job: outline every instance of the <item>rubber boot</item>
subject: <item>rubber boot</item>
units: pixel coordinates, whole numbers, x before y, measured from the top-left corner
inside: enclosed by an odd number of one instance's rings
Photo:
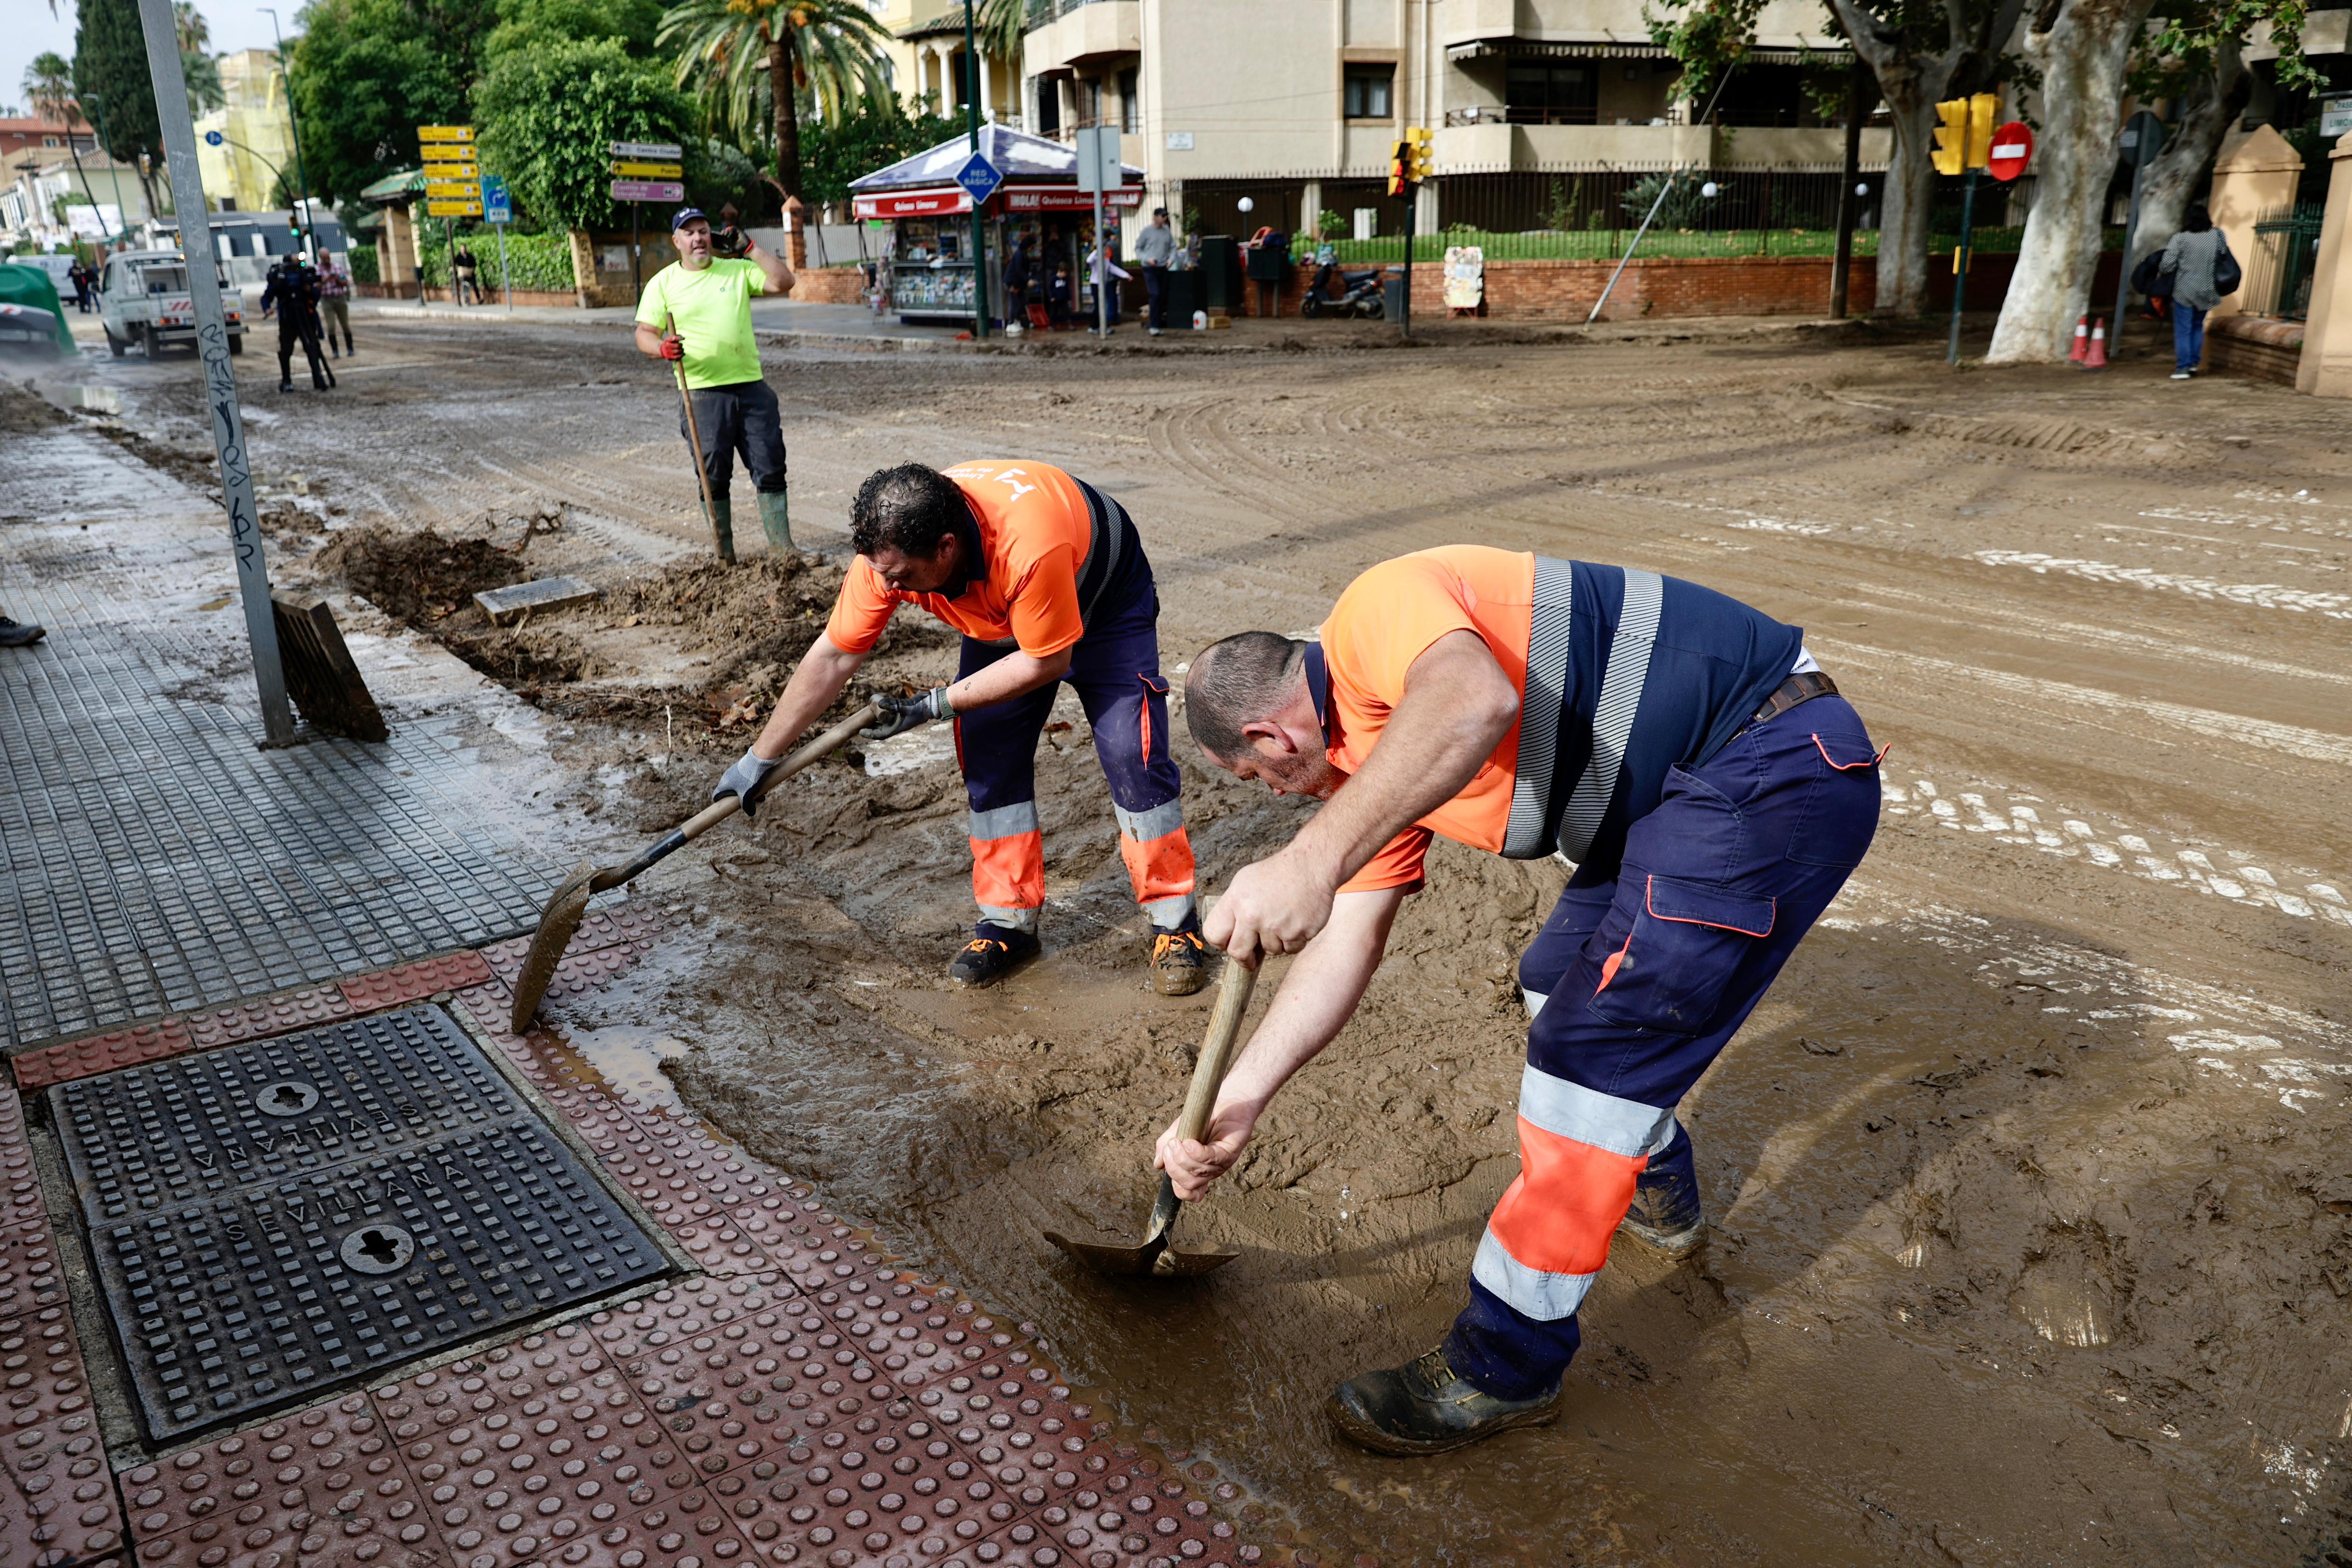
[[[1375,1452],[1403,1458],[1444,1453],[1513,1428],[1550,1424],[1559,1417],[1560,1385],[1522,1400],[1507,1400],[1487,1394],[1455,1374],[1442,1345],[1402,1367],[1369,1373],[1338,1386],[1325,1405],[1328,1416],[1343,1436]]]
[[[771,554],[778,556],[795,549],[791,532],[788,511],[788,491],[757,491],[757,502],[762,528]]]
[[[732,565],[735,560],[731,520],[731,494],[714,494],[709,499],[710,516],[719,556],[722,562]]]

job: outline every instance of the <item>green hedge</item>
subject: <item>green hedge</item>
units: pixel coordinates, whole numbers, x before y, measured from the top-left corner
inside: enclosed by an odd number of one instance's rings
[[[380,281],[378,255],[373,240],[356,238],[348,255],[349,269],[353,282],[373,284]]]
[[[560,230],[539,234],[509,233],[506,242],[506,256],[513,288],[571,293],[575,287],[567,234]],[[487,296],[497,293],[507,285],[499,271],[499,238],[493,227],[459,227],[457,237],[472,250],[478,264],[478,281]],[[442,287],[449,287],[448,244],[442,223],[428,219],[423,221],[421,274],[428,286]]]

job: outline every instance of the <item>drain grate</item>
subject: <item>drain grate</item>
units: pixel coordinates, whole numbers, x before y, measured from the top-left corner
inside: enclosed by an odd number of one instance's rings
[[[243,1417],[394,1367],[422,1354],[660,1275],[667,1266],[657,1249],[437,1008],[423,1007],[59,1085],[48,1091],[110,1312],[149,1435],[160,1440]]]

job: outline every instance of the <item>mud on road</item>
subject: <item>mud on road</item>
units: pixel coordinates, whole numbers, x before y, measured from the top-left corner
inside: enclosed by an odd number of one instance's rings
[[[1333,1382],[1425,1350],[1453,1316],[1486,1209],[1516,1170],[1511,1109],[1524,1041],[1512,965],[1566,873],[1441,847],[1359,1018],[1276,1103],[1234,1182],[1182,1220],[1246,1256],[1189,1289],[1082,1279],[1038,1237],[1045,1227],[1137,1228],[1150,1138],[1179,1104],[1209,999],[1155,998],[1083,717],[1066,701],[1038,760],[1048,865],[1047,959],[992,994],[952,993],[942,968],[969,918],[961,789],[942,738],[918,734],[814,770],[640,888],[692,923],[653,967],[564,1016],[583,1052],[673,1093],[1015,1313],[1050,1323],[1072,1372],[1117,1387],[1125,1416],[1227,1463],[1306,1538],[1402,1563],[2295,1564],[2351,1548],[2352,1079],[2352,465],[2339,408],[2244,382],[2166,382],[2152,360],[2094,379],[2065,371],[1948,371],[1930,341],[1781,328],[1364,351],[1303,336],[1219,351],[888,356],[771,350],[792,451],[795,520],[822,559],[708,566],[667,384],[615,332],[374,326],[337,395],[252,398],[257,460],[315,517],[324,547],[290,570],[437,639],[542,706],[574,788],[550,806],[635,842],[693,810],[823,621],[854,485],[884,463],[1012,454],[1063,464],[1120,497],[1139,522],[1160,580],[1165,665],[1238,627],[1308,628],[1356,570],[1391,553],[1463,538],[1650,568],[1704,581],[1796,623],[1892,753],[1874,851],[1750,1024],[1686,1103],[1714,1239],[1682,1267],[1622,1243],[1589,1305],[1561,1424],[1433,1462],[1377,1461],[1334,1442],[1318,1413]],[[600,603],[499,631],[426,571],[404,593],[387,566],[422,552],[454,573],[574,571],[606,590]],[[1188,767],[1188,815],[1208,888],[1295,830],[1298,810]],[[194,397],[160,376],[128,387],[127,423],[153,444],[202,451]],[[951,640],[909,616],[873,668],[880,682],[929,683],[951,669]]]

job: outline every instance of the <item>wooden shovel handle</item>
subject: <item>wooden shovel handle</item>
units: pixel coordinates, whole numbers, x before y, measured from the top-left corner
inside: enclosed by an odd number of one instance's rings
[[[1178,1128],[1181,1138],[1194,1142],[1202,1142],[1219,1090],[1235,1055],[1240,1028],[1250,1000],[1256,971],[1228,959],[1223,965],[1218,999],[1192,1077]]]

